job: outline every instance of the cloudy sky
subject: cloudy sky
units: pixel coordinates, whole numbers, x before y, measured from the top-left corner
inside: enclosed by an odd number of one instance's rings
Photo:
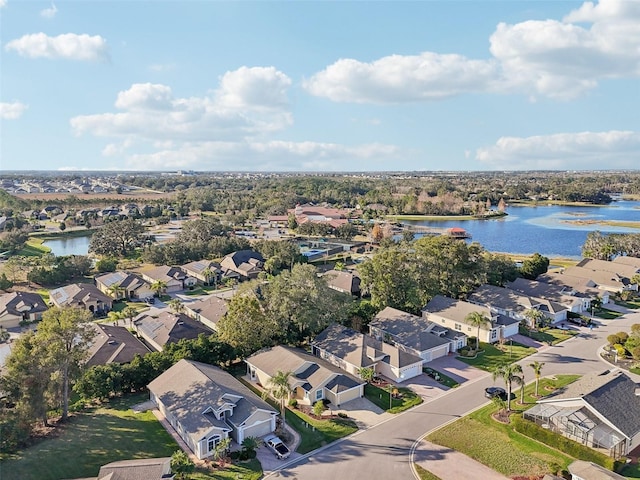
[[[5,170],[111,170],[310,171],[610,169],[637,169],[640,165],[640,0],[564,1],[316,1],[55,1],[0,0],[0,169]]]

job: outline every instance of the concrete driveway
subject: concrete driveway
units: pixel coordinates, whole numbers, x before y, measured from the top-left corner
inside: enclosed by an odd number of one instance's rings
[[[292,452],[289,458],[282,460],[278,459],[275,455],[266,445],[262,444],[256,451],[257,457],[261,464],[264,474],[267,475],[282,468],[291,462],[297,461],[302,455],[296,452]]]
[[[338,408],[330,408],[326,412],[327,415],[341,413],[345,413],[349,418],[353,419],[361,430],[367,429],[394,416],[394,415],[384,411],[364,397],[352,400],[342,405]]]
[[[471,366],[455,358],[452,354],[451,356],[445,356],[429,362],[426,366],[430,367],[437,371],[444,373],[460,384],[469,381],[478,379],[489,375],[489,373]]]
[[[414,455],[415,462],[443,480],[456,480],[470,477],[485,480],[509,480],[504,476],[475,460],[463,454],[452,449],[431,443],[423,440],[418,445]]]
[[[449,390],[449,388],[441,384],[425,374],[421,374],[421,375],[414,377],[399,384],[400,386],[409,388],[422,397],[426,401],[437,397],[443,394],[445,391]]]

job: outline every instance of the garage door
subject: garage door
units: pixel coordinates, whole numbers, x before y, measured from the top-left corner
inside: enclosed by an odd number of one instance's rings
[[[252,426],[244,429],[244,438],[250,437],[254,437],[259,438],[272,433],[271,422],[269,419],[268,421],[262,422]]]

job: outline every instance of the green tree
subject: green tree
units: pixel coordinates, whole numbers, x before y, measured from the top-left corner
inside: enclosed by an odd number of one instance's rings
[[[61,398],[62,420],[66,420],[68,416],[68,408],[70,384],[74,377],[78,375],[85,360],[90,343],[96,332],[86,324],[91,321],[91,314],[85,309],[70,307],[59,308],[55,307],[44,312],[42,320],[38,327],[37,338],[46,344],[46,350],[47,362],[59,373]]]
[[[138,221],[129,217],[129,219],[108,222],[101,228],[94,232],[90,241],[89,250],[99,255],[112,255],[125,256],[142,244],[142,236],[144,232],[144,226]]]
[[[530,323],[531,328],[537,329],[539,324],[545,317],[543,312],[535,308],[531,308],[525,311],[525,316]]]
[[[323,401],[319,400],[314,403],[312,408],[313,412],[316,417],[320,418],[325,410],[326,409],[324,404]]]
[[[270,396],[279,402],[282,422],[285,423],[286,420],[285,415],[285,405],[292,392],[290,381],[293,373],[289,371],[283,372],[285,371],[278,370],[268,381],[264,393],[265,397]]]
[[[119,325],[119,321],[124,318],[121,312],[111,311],[110,311],[107,316],[112,323],[113,321],[114,326],[115,326]]]
[[[174,313],[179,314],[183,313],[185,311],[185,307],[183,302],[179,299],[178,298],[174,298],[167,303],[169,307]]]
[[[191,474],[195,472],[195,465],[189,457],[185,452],[181,450],[177,450],[172,454],[170,463],[172,472],[176,475],[176,480],[185,480],[189,478]]]
[[[371,382],[373,379],[375,375],[375,370],[371,367],[363,367],[358,369],[358,373],[361,378],[367,382]]]
[[[265,315],[257,299],[250,295],[235,295],[229,302],[227,314],[218,322],[218,330],[220,339],[237,349],[241,355],[248,355],[264,347],[272,344],[274,338],[278,333],[278,329]]]
[[[0,290],[7,290],[13,286],[13,282],[9,281],[5,273],[3,272],[0,276]]]
[[[117,268],[118,261],[114,258],[110,257],[104,257],[96,262],[96,270],[101,273],[114,272]]]
[[[535,386],[535,396],[538,397],[539,383],[540,380],[543,367],[545,364],[545,362],[534,361],[534,362],[529,364],[529,365],[533,370],[535,378],[536,383]]]
[[[481,328],[487,326],[487,324],[491,325],[491,320],[480,312],[475,311],[468,314],[465,318],[469,325],[473,327],[477,327],[476,346],[476,352],[480,347],[480,332]]]
[[[550,263],[548,258],[539,254],[540,253],[534,253],[532,257],[523,261],[522,265],[519,270],[520,274],[527,279],[534,280],[540,275],[547,272]]]
[[[165,282],[161,280],[157,280],[150,284],[150,289],[154,292],[156,296],[160,297],[166,290],[167,286],[166,282]]]
[[[256,437],[248,436],[250,437],[245,437],[241,445],[242,449],[242,453],[244,457],[248,459],[254,457],[256,451],[260,445],[260,441]]]
[[[523,372],[522,367],[516,363],[512,363],[510,364],[503,364],[494,368],[492,372],[493,379],[501,378],[504,380],[507,391],[507,408],[509,412],[511,409],[511,403],[512,387],[513,383],[520,385],[522,381],[522,377],[520,376]]]
[[[130,306],[126,306],[122,311],[123,318],[128,318],[129,320],[129,326],[131,327],[133,324],[133,319],[137,316],[138,312],[136,309]]]
[[[224,463],[224,459],[227,454],[231,444],[231,440],[228,436],[217,443],[214,449],[213,458],[220,463]]]
[[[110,296],[116,301],[121,299],[125,297],[126,293],[126,289],[120,285],[118,284],[112,284],[112,285],[108,287],[107,291]]]

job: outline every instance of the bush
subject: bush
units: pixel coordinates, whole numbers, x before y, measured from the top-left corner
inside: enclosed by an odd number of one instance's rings
[[[620,344],[620,339],[617,334],[612,334],[606,337],[609,344],[610,345],[612,346]]]
[[[615,471],[620,465],[616,460],[590,448],[551,431],[543,428],[533,422],[526,420],[519,416],[512,416],[512,424],[515,430],[520,433],[553,448],[557,449],[577,459],[595,463],[611,471]]]
[[[629,335],[625,332],[619,332],[615,334],[620,340],[618,343],[623,344],[628,340]]]
[[[627,353],[625,348],[621,345],[618,344],[614,345],[614,349],[615,349],[617,354],[619,358],[625,357]]]
[[[469,353],[470,349],[469,347],[464,347],[459,350],[459,354],[462,356],[466,356]]]
[[[342,412],[338,412],[338,417],[343,418],[348,418],[348,415],[346,413]]]
[[[234,451],[230,452],[230,458],[233,460],[238,460],[240,457],[241,452],[239,451]]]
[[[290,399],[288,403],[288,406],[295,409],[296,408],[298,407],[298,401],[295,399]]]

